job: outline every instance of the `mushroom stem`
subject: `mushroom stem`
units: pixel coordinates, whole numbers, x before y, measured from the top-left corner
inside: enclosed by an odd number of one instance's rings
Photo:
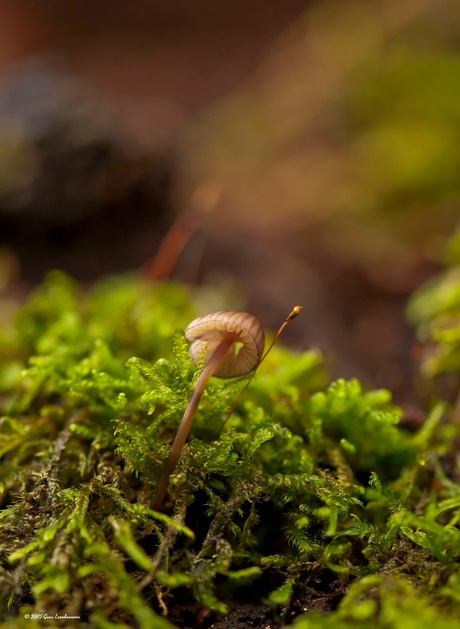
[[[171,451],[151,502],[151,508],[155,510],[160,509],[167,491],[169,484],[170,477],[176,466],[189,433],[201,398],[208,383],[217,368],[224,358],[228,350],[237,339],[232,335],[227,335],[218,345],[200,374],[189,402],[183,416],[173,443]]]

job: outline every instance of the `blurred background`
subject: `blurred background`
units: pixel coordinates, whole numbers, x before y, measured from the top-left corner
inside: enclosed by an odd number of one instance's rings
[[[295,303],[304,304],[303,316],[286,331],[286,342],[302,350],[313,345],[325,351],[335,376],[360,377],[369,385],[389,387],[399,403],[410,404],[413,397],[412,332],[405,322],[405,305],[411,292],[440,268],[444,243],[460,217],[460,4],[455,0],[389,0],[379,4],[364,0],[238,0],[100,1],[70,0],[2,0],[0,7],[0,288],[24,293],[54,267],[63,269],[87,283],[109,274],[147,267],[176,218],[185,217],[185,246],[171,275],[174,280],[209,288],[207,300],[215,308],[248,309],[275,330]]]

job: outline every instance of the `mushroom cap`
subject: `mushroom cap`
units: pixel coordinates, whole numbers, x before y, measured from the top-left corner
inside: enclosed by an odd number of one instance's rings
[[[185,331],[186,340],[192,341],[189,352],[196,365],[205,350],[205,362],[207,363],[218,345],[229,335],[234,341],[228,350],[225,356],[214,372],[215,377],[230,378],[248,374],[256,368],[261,359],[265,343],[265,336],[263,328],[257,318],[249,313],[229,311],[218,311],[196,319],[189,324]]]

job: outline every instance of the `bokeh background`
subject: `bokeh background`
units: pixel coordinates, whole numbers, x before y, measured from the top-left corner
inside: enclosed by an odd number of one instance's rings
[[[203,307],[248,309],[274,330],[297,302],[304,305],[304,314],[286,332],[286,342],[302,349],[315,345],[325,352],[334,375],[361,377],[368,385],[389,387],[400,404],[411,405],[414,391],[413,334],[405,319],[405,305],[411,292],[440,268],[445,242],[460,217],[460,4],[454,0],[346,0],[239,0],[99,1],[71,0],[2,0],[0,11],[0,285],[12,295],[23,294],[53,268],[62,268],[86,283],[108,274],[145,268],[177,216],[188,216],[194,226],[172,274],[175,280],[199,286]]]

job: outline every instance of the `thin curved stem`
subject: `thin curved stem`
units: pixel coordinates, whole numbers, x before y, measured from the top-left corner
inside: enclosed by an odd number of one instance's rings
[[[163,239],[155,255],[142,265],[141,269],[150,279],[157,280],[169,278],[182,252],[203,220],[205,214],[212,211],[218,203],[221,195],[221,188],[215,180],[205,180],[200,182],[192,194],[187,206],[177,217]]]
[[[225,356],[229,348],[236,340],[230,336],[224,339],[216,348],[209,361],[205,366],[196,383],[194,391],[185,411],[174,440],[171,451],[151,502],[151,508],[155,510],[159,510],[162,504],[168,488],[170,477],[176,466],[189,433],[201,398],[208,383],[213,374]]]
[[[227,422],[235,410],[240,400],[249,386],[256,372],[260,365],[265,359],[273,347],[284,330],[290,322],[300,314],[303,308],[302,306],[297,305],[290,313],[277,332],[271,343],[250,375],[245,385],[234,401],[229,411],[218,432],[219,437]]]

